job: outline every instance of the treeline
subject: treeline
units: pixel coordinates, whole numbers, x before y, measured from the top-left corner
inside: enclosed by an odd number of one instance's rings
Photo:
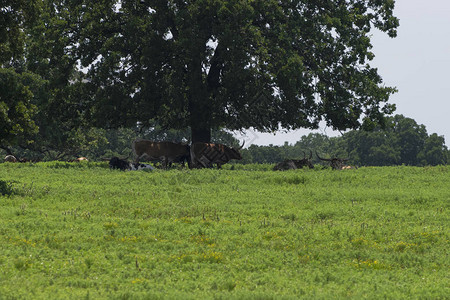
[[[91,128],[81,129],[70,132],[70,138],[66,138],[68,133],[64,132],[60,132],[56,129],[52,132],[53,136],[49,139],[44,141],[38,141],[28,144],[12,146],[7,148],[0,146],[0,153],[3,157],[7,154],[11,154],[20,159],[24,159],[27,161],[69,161],[79,157],[86,157],[92,161],[97,161],[108,160],[112,157],[116,156],[131,159],[133,156],[131,145],[134,140],[139,138],[157,141],[167,141],[190,144],[191,131],[188,129],[182,130],[166,129],[156,123],[152,123],[152,125],[146,127],[138,126],[130,128],[109,129]],[[233,137],[231,133],[221,130],[213,130],[211,140],[216,143],[220,143],[235,147],[239,146],[239,141]],[[60,143],[63,139],[66,143]]]
[[[447,164],[450,156],[449,150],[446,146],[444,137],[435,133],[428,135],[425,126],[417,124],[413,119],[399,115],[387,118],[387,124],[386,129],[376,128],[372,131],[350,131],[339,137],[330,137],[320,134],[311,134],[304,136],[293,145],[286,143],[282,146],[262,146],[252,145],[247,149],[243,151],[243,163],[275,163],[287,158],[292,159],[308,157],[313,150],[313,163],[320,163],[316,152],[322,157],[332,158],[330,157],[349,158],[348,164],[360,166],[376,166],[407,165],[418,166]]]
[[[282,146],[271,145],[267,146],[252,145],[241,151],[243,160],[234,163],[276,163],[288,158],[293,159],[312,156],[313,163],[320,163],[316,153],[323,157],[329,158],[334,157],[349,158],[348,164],[360,166],[375,166],[406,165],[420,166],[448,164],[450,154],[443,137],[434,133],[429,136],[424,125],[419,125],[412,119],[399,115],[385,119],[387,123],[386,129],[376,128],[372,131],[350,131],[338,137],[329,137],[325,135],[316,133],[303,136],[294,144],[286,143]],[[79,131],[64,148],[58,143],[51,145],[44,151],[38,151],[30,145],[26,148],[18,146],[10,148],[11,153],[20,158],[37,161],[60,160],[69,160],[79,156],[85,156],[94,161],[100,161],[116,156],[132,159],[131,143],[136,137],[158,141],[189,142],[191,134],[189,129],[183,130],[167,130],[156,124],[147,128],[125,128],[108,130],[95,128],[90,128],[83,132]],[[236,147],[240,142],[229,133],[222,130],[212,132],[212,141]],[[3,149],[2,154],[7,154]]]

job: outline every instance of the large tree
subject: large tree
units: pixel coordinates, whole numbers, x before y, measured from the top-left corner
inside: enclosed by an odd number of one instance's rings
[[[173,128],[191,128],[193,142],[211,140],[211,129],[224,127],[234,130],[252,127],[260,131],[276,131],[280,126],[286,129],[317,128],[321,119],[334,129],[369,127],[382,123],[385,115],[391,114],[395,108],[387,99],[396,89],[383,86],[381,76],[367,63],[374,58],[370,37],[371,30],[375,28],[395,38],[398,19],[393,16],[394,0],[187,0],[105,0],[86,4],[82,1],[75,13],[70,17],[80,31],[79,40],[66,47],[76,49],[83,67],[87,68],[88,91],[82,99],[89,109],[88,117],[96,126],[109,127],[134,125],[138,121],[144,124],[156,118],[162,126]]]

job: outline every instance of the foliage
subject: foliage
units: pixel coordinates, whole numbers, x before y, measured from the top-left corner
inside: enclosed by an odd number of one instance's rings
[[[396,89],[383,86],[381,77],[368,63],[375,55],[371,52],[370,31],[375,28],[387,33],[394,38],[399,20],[393,16],[394,1],[359,1],[353,2],[331,1],[323,2],[298,0],[287,3],[278,1],[211,1],[123,1],[107,0],[86,5],[81,2],[65,8],[66,1],[51,1],[62,10],[54,10],[58,19],[72,30],[63,43],[70,56],[79,58],[82,66],[88,71],[82,96],[83,103],[86,107],[86,120],[92,120],[95,126],[104,128],[133,126],[138,121],[147,126],[149,121],[156,120],[165,128],[181,129],[191,127],[192,141],[211,141],[211,129],[227,128],[233,130],[252,127],[260,131],[276,131],[280,126],[287,129],[316,128],[322,119],[335,129],[369,127],[383,122],[383,116],[391,114],[395,108],[387,99]]]
[[[133,156],[131,145],[135,139],[140,138],[158,141],[169,141],[181,143],[187,143],[190,136],[190,130],[184,130],[164,129],[155,122],[152,127],[146,128],[141,127],[131,128],[106,129],[94,128],[76,128],[64,133],[64,140],[61,135],[55,140],[59,143],[53,143],[50,139],[43,142],[37,142],[32,145],[15,147],[11,147],[11,151],[20,158],[26,158],[32,161],[67,160],[82,156],[88,157],[91,160],[104,160],[116,156],[125,158],[129,158]],[[239,146],[240,142],[230,133],[223,130],[214,130],[212,133],[212,142],[225,144],[231,146]],[[38,145],[43,146],[45,144],[45,150],[39,150]]]
[[[441,165],[449,163],[450,155],[449,157],[450,152],[445,145],[445,141],[443,136],[439,136],[435,133],[431,134],[425,141],[422,149],[418,156],[418,159],[422,165]]]
[[[32,74],[26,73],[19,74],[13,68],[0,68],[0,144],[3,148],[8,149],[10,145],[14,144],[21,135],[34,132],[38,130],[32,117],[36,110],[36,106],[31,103],[34,96],[32,90],[41,83],[40,79]]]
[[[304,136],[292,146],[287,143],[283,146],[261,146],[253,145],[243,151],[246,158],[242,163],[276,163],[286,159],[298,159],[310,155],[310,151],[316,152],[322,156],[346,158],[350,158],[349,164],[370,166],[409,165],[414,165],[418,166],[448,164],[449,152],[445,144],[444,137],[436,134],[428,135],[424,125],[419,125],[412,119],[399,115],[386,119],[386,126],[385,130],[379,127],[372,131],[357,130],[348,132],[339,137],[328,137],[324,135],[315,133]],[[319,159],[313,154],[313,163],[320,163]]]
[[[83,122],[84,107],[80,107],[81,86],[77,80],[76,64],[77,58],[66,45],[76,37],[72,22],[64,17],[72,7],[67,5],[59,6],[52,1],[31,1],[9,1],[7,6],[1,8],[0,13],[4,22],[0,32],[1,63],[0,76],[0,144],[6,151],[15,154],[27,153],[27,157],[36,158],[58,159],[71,156],[94,144],[101,143],[102,139],[95,129],[87,128]]]
[[[406,299],[411,298],[441,299],[448,296],[448,232],[449,167],[416,168],[406,167],[363,168],[340,172],[314,169],[283,172],[238,170],[211,170],[136,172],[109,171],[106,163],[73,163],[53,162],[33,164],[0,164],[0,178],[13,177],[20,193],[0,197],[0,295],[4,298],[62,299],[85,298],[105,299],[128,298],[252,299],[261,298],[311,299],[374,298]]]
[[[350,131],[339,137],[330,137],[316,133],[303,136],[293,145],[286,143],[282,146],[265,146],[251,145],[241,151],[244,160],[231,162],[235,164],[268,163],[277,163],[285,159],[300,159],[312,156],[312,160],[315,165],[321,163],[315,153],[327,157],[333,157],[350,158],[349,163],[354,165],[379,166],[409,164],[413,161],[416,166],[448,164],[449,151],[445,145],[444,137],[432,133],[429,137],[424,126],[416,124],[413,120],[402,116],[395,116],[396,121],[402,123],[402,119],[407,119],[407,123],[413,126],[391,127],[387,130],[363,131]],[[165,130],[155,123],[153,127],[138,130],[129,128],[112,129],[106,130],[93,128],[86,131],[74,131],[77,135],[73,136],[66,145],[57,152],[49,151],[44,155],[28,150],[12,147],[13,152],[20,158],[27,158],[31,160],[51,160],[57,158],[62,159],[58,154],[64,148],[69,153],[73,153],[73,157],[85,156],[92,160],[102,160],[116,156],[127,158],[132,158],[131,144],[134,139],[139,138],[161,141],[187,142],[190,135],[190,130]],[[404,159],[401,154],[407,152],[402,149],[409,145],[401,142],[401,136],[414,134],[416,128],[423,128],[422,133],[414,143],[424,146],[417,147],[409,161]],[[222,130],[213,132],[212,141],[238,147],[241,143],[228,132]],[[386,122],[392,124],[391,118]]]
[[[39,22],[26,29],[27,37],[25,45],[26,55],[26,68],[32,72],[39,75],[48,82],[42,94],[33,103],[37,108],[37,112],[33,119],[39,128],[38,132],[32,135],[25,136],[24,138],[33,140],[34,144],[19,143],[20,148],[30,150],[34,157],[53,159],[65,159],[75,156],[86,149],[105,142],[104,136],[100,135],[98,129],[87,126],[85,119],[87,107],[83,106],[80,97],[84,88],[80,81],[80,73],[77,69],[77,56],[73,49],[67,46],[77,38],[77,25],[67,18],[76,12],[71,10],[75,7],[68,2],[60,5],[53,1],[42,1],[42,6],[39,11]]]
[[[137,135],[140,138],[157,141],[168,141],[180,143],[191,143],[191,132],[190,128],[177,130],[173,129],[166,128],[161,125],[158,122],[152,121],[148,127],[143,127],[139,126],[139,131]],[[212,130],[211,141],[213,143],[219,143],[226,144],[230,146],[237,146],[239,143],[233,135],[229,132],[223,129]]]
[[[36,107],[32,102],[36,95],[35,94],[43,82],[38,76],[29,72],[23,67],[24,61],[24,46],[25,36],[24,29],[30,27],[36,19],[39,5],[39,1],[26,1],[15,0],[9,1],[7,5],[2,3],[0,7],[0,18],[1,22],[0,31],[0,147],[9,152],[9,147],[17,143],[17,139],[23,135],[35,132],[37,128],[32,118],[36,111]]]
[[[379,128],[371,132],[356,131],[345,134],[343,139],[350,154],[356,164],[371,165],[394,165],[398,164],[413,165],[435,165],[447,163],[446,157],[447,149],[445,145],[445,141],[443,137],[439,137],[435,134],[428,136],[425,126],[417,124],[413,119],[405,117],[402,115],[397,115],[386,119],[387,126],[385,130]]]
[[[25,36],[23,29],[31,25],[39,15],[39,9],[40,1],[32,0],[27,1],[21,0],[9,0],[7,3],[3,2],[0,5],[0,18],[2,26],[0,28],[0,65],[2,68],[6,65],[14,65],[22,59]]]
[[[9,196],[14,193],[13,183],[8,181],[0,180],[0,195],[3,196]]]
[[[2,77],[9,76],[17,89],[11,89],[2,81],[2,90],[9,89],[8,101],[0,101],[1,117],[5,124],[14,124],[15,128],[8,127],[1,132],[2,146],[19,145],[20,152],[47,159],[66,159],[96,148],[91,155],[99,157],[107,142],[102,132],[118,127],[135,128],[137,124],[150,129],[155,121],[165,130],[181,130],[172,133],[189,132],[188,141],[208,140],[236,143],[230,135],[225,135],[221,130],[253,127],[262,131],[275,131],[279,126],[288,129],[306,127],[315,128],[320,120],[326,120],[328,125],[338,129],[365,127],[382,122],[383,115],[392,113],[394,107],[386,102],[395,89],[382,86],[382,78],[367,64],[373,57],[369,35],[370,29],[377,28],[395,37],[398,21],[392,14],[395,1],[355,3],[293,1],[289,3],[273,1],[201,1],[173,2],[108,0],[87,5],[79,1],[10,1],[0,12],[5,26],[0,31]],[[33,78],[33,89],[22,81]],[[12,104],[18,96],[24,99]],[[214,132],[221,132],[221,137],[214,136]],[[19,115],[9,114],[19,110]]]

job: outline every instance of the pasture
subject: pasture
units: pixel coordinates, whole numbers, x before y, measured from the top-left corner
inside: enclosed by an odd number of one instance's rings
[[[450,167],[419,168],[407,167],[364,168],[342,171],[323,170],[269,171],[272,166],[238,166],[221,170],[185,170],[120,172],[108,170],[106,163],[70,163],[51,162],[32,164],[0,163],[0,299],[155,299],[159,298],[196,299],[381,299],[443,299],[449,296],[449,239]]]

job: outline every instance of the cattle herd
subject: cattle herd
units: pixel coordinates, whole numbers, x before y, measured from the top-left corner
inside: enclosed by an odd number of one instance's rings
[[[162,163],[162,167],[165,169],[175,163],[181,163],[183,168],[187,162],[188,168],[211,168],[215,165],[219,168],[232,159],[242,160],[242,157],[239,151],[244,145],[244,143],[238,148],[229,147],[225,145],[216,143],[203,143],[197,142],[190,145],[180,143],[166,142],[168,141],[157,142],[148,140],[138,139],[132,143],[132,150],[136,160],[132,163],[128,163],[126,160],[115,157],[110,160],[110,167],[114,169],[130,170],[140,165],[140,160],[151,161],[158,161]]]
[[[156,162],[161,162],[163,169],[170,167],[174,163],[179,163],[184,167],[187,162],[188,168],[211,168],[215,164],[219,169],[224,164],[228,162],[232,159],[243,159],[239,152],[243,145],[237,149],[220,144],[208,143],[194,143],[190,145],[179,143],[175,143],[166,141],[158,142],[147,140],[139,139],[132,142],[132,148],[135,158],[134,162],[128,162],[127,160],[116,157],[110,158],[109,165],[111,169],[128,170],[152,169],[153,167],[150,165],[140,163],[141,160]]]
[[[174,163],[179,163],[184,167],[186,162],[189,168],[211,168],[215,165],[219,168],[233,159],[240,160],[242,159],[240,152],[244,144],[237,148],[229,147],[225,145],[216,143],[203,143],[197,142],[190,145],[165,141],[159,142],[141,139],[138,139],[132,142],[132,148],[135,160],[132,162],[116,157],[109,159],[109,165],[111,169],[116,169],[126,171],[141,170],[145,169],[154,170],[152,165],[140,163],[141,160],[153,162],[161,162],[162,168],[166,169]],[[314,168],[312,161],[312,150],[307,158],[305,151],[303,159],[287,159],[275,165],[273,169],[275,171],[302,169],[303,168]],[[332,169],[338,170],[356,168],[352,166],[344,165],[348,158],[321,158],[316,151],[317,157],[321,160],[329,163]],[[4,162],[25,162],[26,160],[19,160],[12,155],[7,155]],[[82,157],[69,161],[76,162],[88,161],[87,157]]]

